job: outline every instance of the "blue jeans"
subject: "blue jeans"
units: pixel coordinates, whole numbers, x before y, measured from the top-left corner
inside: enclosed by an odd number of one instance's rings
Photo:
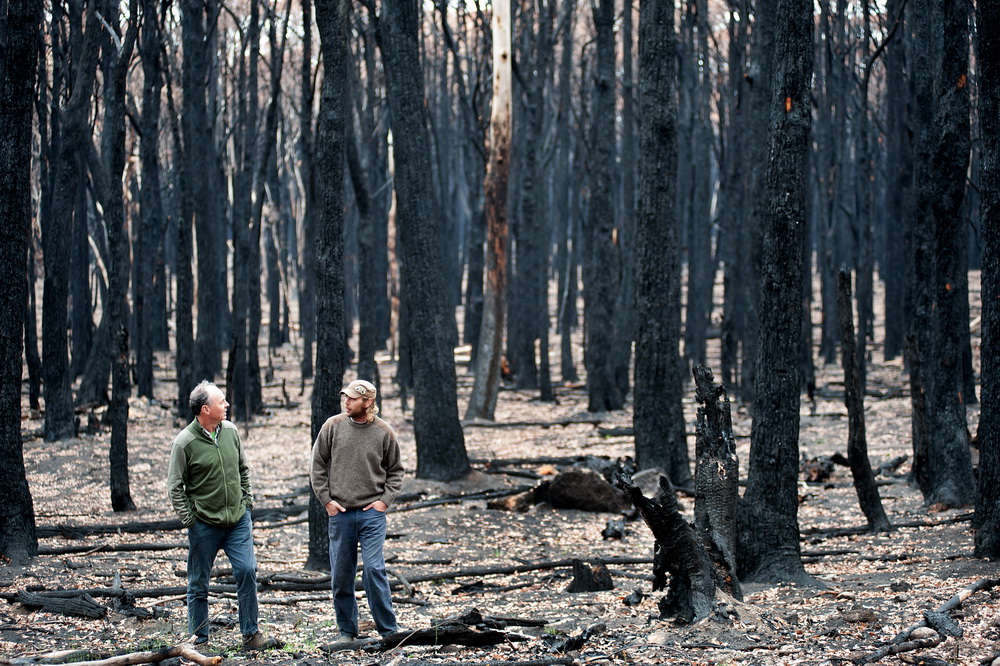
[[[372,509],[366,510],[352,509],[329,517],[328,528],[332,588],[336,618],[340,632],[352,636],[358,636],[358,608],[355,596],[355,580],[357,572],[357,557],[359,543],[364,565],[362,580],[370,611],[379,633],[384,636],[397,630],[396,618],[392,605],[383,552],[383,545],[386,535],[386,513]]]
[[[252,535],[252,522],[249,509],[235,526],[228,528],[213,527],[197,520],[189,529],[188,580],[187,602],[188,606],[188,633],[207,638],[209,634],[208,619],[208,598],[210,574],[218,551],[222,548],[229,559],[236,579],[240,629],[244,637],[249,637],[258,632],[258,609],[256,565]]]

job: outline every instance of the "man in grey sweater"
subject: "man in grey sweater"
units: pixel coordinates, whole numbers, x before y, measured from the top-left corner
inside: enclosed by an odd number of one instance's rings
[[[352,643],[358,634],[358,608],[354,593],[359,544],[364,565],[362,580],[371,613],[379,633],[384,637],[397,631],[396,617],[392,605],[382,546],[386,536],[386,511],[400,489],[404,470],[395,433],[391,426],[377,416],[376,389],[369,381],[355,380],[340,393],[344,396],[344,412],[328,419],[322,427],[313,446],[310,478],[313,491],[328,513],[329,551],[334,608],[340,633],[339,643]]]

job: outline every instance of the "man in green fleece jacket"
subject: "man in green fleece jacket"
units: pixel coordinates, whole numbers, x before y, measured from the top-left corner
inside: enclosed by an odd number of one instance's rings
[[[277,640],[265,637],[258,629],[258,606],[256,568],[250,511],[254,501],[250,481],[250,475],[238,430],[226,417],[229,405],[222,391],[213,383],[203,380],[190,394],[189,404],[195,418],[173,441],[168,472],[168,488],[172,507],[188,530],[189,545],[187,602],[188,608],[188,635],[194,635],[195,644],[207,643],[209,634],[208,601],[210,573],[219,549],[224,550],[231,563],[236,580],[240,627],[245,649],[252,650],[278,646]]]
[[[369,607],[378,632],[384,637],[397,631],[398,627],[392,605],[382,546],[386,536],[386,512],[402,485],[403,468],[395,432],[386,422],[377,417],[376,387],[368,381],[355,380],[343,390],[345,410],[324,423],[315,441],[312,454],[311,483],[314,493],[328,513],[329,552],[335,613],[340,633],[339,643],[352,643],[358,634],[358,608],[354,593],[359,544],[364,564],[362,580]]]

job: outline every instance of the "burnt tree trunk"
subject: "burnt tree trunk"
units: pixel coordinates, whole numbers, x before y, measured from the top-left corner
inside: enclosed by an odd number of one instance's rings
[[[636,238],[635,307],[636,321],[634,415],[636,461],[639,469],[658,468],[677,486],[691,486],[691,480],[682,409],[683,363],[680,353],[680,273],[676,215],[676,105],[674,98],[676,47],[673,31],[673,3],[647,0],[640,7],[639,32],[639,83],[638,108],[640,120],[639,151],[644,157],[639,163]]]
[[[736,551],[737,539],[736,515],[739,496],[739,464],[733,434],[729,399],[724,386],[714,384],[714,376],[705,365],[697,365],[692,369],[695,385],[695,396],[698,403],[696,434],[695,509],[695,527],[710,555],[719,587],[735,598],[742,599],[742,593],[737,575]]]
[[[130,511],[136,508],[130,494],[128,442],[128,400],[131,394],[131,381],[129,365],[128,318],[129,246],[125,215],[125,202],[121,184],[126,162],[125,141],[125,98],[128,67],[139,29],[138,0],[131,0],[127,28],[119,43],[107,35],[102,45],[104,84],[104,112],[100,159],[91,160],[91,170],[95,180],[103,183],[105,221],[109,244],[107,317],[111,359],[112,390],[107,416],[111,429],[109,457],[111,505],[114,511]],[[117,0],[107,0],[103,16],[114,26],[120,21]]]
[[[865,385],[858,361],[859,337],[862,341],[867,337],[862,330],[855,337],[851,299],[850,272],[842,268],[839,272],[838,307],[841,323],[841,348],[845,387],[845,402],[849,417],[848,458],[860,506],[868,522],[869,530],[874,533],[890,530],[891,526],[882,506],[868,454],[864,408]]]
[[[42,227],[42,241],[45,264],[42,318],[42,358],[45,413],[45,440],[50,441],[66,439],[75,436],[76,427],[73,409],[67,348],[68,302],[68,269],[70,262],[70,224],[79,184],[84,143],[90,135],[88,128],[90,101],[100,49],[100,24],[99,13],[92,6],[86,15],[86,31],[75,38],[82,40],[81,59],[75,63],[71,95],[62,116],[52,215]],[[80,21],[70,20],[71,26],[79,26]]]
[[[0,21],[5,24],[0,36],[4,57],[0,59],[0,556],[18,565],[25,563],[38,552],[33,505],[24,464],[21,431],[22,348],[27,282],[27,254],[31,244],[31,185],[32,113],[43,7],[34,0],[9,0],[0,10]]]
[[[379,44],[384,57],[390,123],[394,137],[396,216],[399,234],[400,281],[408,312],[414,389],[414,426],[417,450],[417,477],[446,481],[464,477],[470,470],[463,433],[458,416],[457,393],[453,346],[454,314],[450,311],[437,225],[441,219],[438,201],[434,198],[426,108],[418,40],[420,5],[416,0],[392,0],[385,3],[379,27]]]
[[[915,112],[918,120],[912,207],[914,249],[913,312],[911,330],[914,335],[922,380],[925,424],[914,423],[914,431],[926,439],[914,439],[914,451],[926,451],[926,466],[915,456],[914,473],[927,503],[956,507],[972,504],[975,495],[963,393],[963,344],[960,325],[962,291],[956,275],[965,249],[965,219],[962,210],[970,146],[969,121],[968,60],[968,10],[967,5],[916,0],[913,14],[915,21]],[[915,405],[914,420],[919,415]]]
[[[621,382],[618,371],[619,322],[615,316],[621,289],[620,278],[622,255],[617,239],[613,186],[615,155],[615,133],[611,131],[615,124],[615,9],[613,0],[601,0],[593,4],[593,18],[596,29],[596,58],[590,132],[590,196],[586,222],[586,259],[584,265],[585,303],[585,362],[587,373],[588,411],[599,412],[623,409],[628,387]]]
[[[1000,34],[992,27],[1000,24],[1000,3],[980,0],[977,7],[979,82],[979,118],[982,141],[982,169],[980,183],[982,202],[982,291],[981,412],[978,433],[980,457],[976,511],[973,523],[975,530],[975,555],[982,558],[1000,557],[1000,419],[1000,309]]]
[[[777,0],[773,76],[768,105],[770,112],[767,164],[759,200],[762,231],[760,314],[755,396],[751,409],[753,422],[747,486],[742,507],[739,556],[741,577],[764,581],[807,580],[800,558],[797,485],[799,452],[800,348],[803,315],[801,294],[807,185],[806,179],[811,118],[810,85],[813,70],[812,3],[808,0]]]
[[[163,81],[160,54],[160,37],[158,3],[154,0],[143,0],[143,17],[140,49],[143,71],[143,101],[141,122],[140,155],[142,174],[141,187],[140,230],[134,234],[135,244],[136,284],[133,285],[135,318],[136,380],[138,396],[153,398],[153,352],[158,321],[166,314],[154,306],[154,272],[159,262],[164,223],[160,176],[159,143],[161,96]]]
[[[345,0],[317,0],[316,17],[324,63],[324,73],[317,129],[317,184],[319,192],[316,245],[316,371],[311,410],[311,435],[314,442],[325,420],[340,412],[340,391],[343,380],[345,351],[344,328],[344,273],[343,269],[344,189],[344,163],[347,103],[346,96],[341,93],[347,86],[347,39],[350,4]],[[323,571],[329,568],[329,549],[326,510],[310,492],[309,527],[309,556],[305,567]]]

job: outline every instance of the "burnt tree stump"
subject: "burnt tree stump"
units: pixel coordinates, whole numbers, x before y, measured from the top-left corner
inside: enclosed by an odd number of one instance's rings
[[[666,477],[660,476],[660,489],[654,498],[648,499],[625,472],[617,472],[615,484],[625,492],[654,535],[654,590],[669,591],[658,603],[661,616],[692,623],[710,617],[719,610],[719,592],[735,599],[742,597],[735,565],[735,527],[738,492],[738,467],[728,399],[724,387],[714,385],[711,372],[705,366],[695,366],[696,398],[702,404],[698,412],[697,444],[695,525],[689,524],[681,514],[674,489]]]
[[[738,501],[738,460],[732,428],[730,404],[725,388],[715,384],[711,369],[699,364],[692,371],[695,383],[696,399],[701,405],[697,411],[696,439],[695,502],[695,526],[707,550],[715,571],[716,584],[734,598],[742,600],[742,594],[736,572],[736,509]]]
[[[573,578],[566,591],[570,593],[591,592],[614,589],[614,584],[610,574],[604,562],[599,559],[588,561],[574,559],[572,563]]]

